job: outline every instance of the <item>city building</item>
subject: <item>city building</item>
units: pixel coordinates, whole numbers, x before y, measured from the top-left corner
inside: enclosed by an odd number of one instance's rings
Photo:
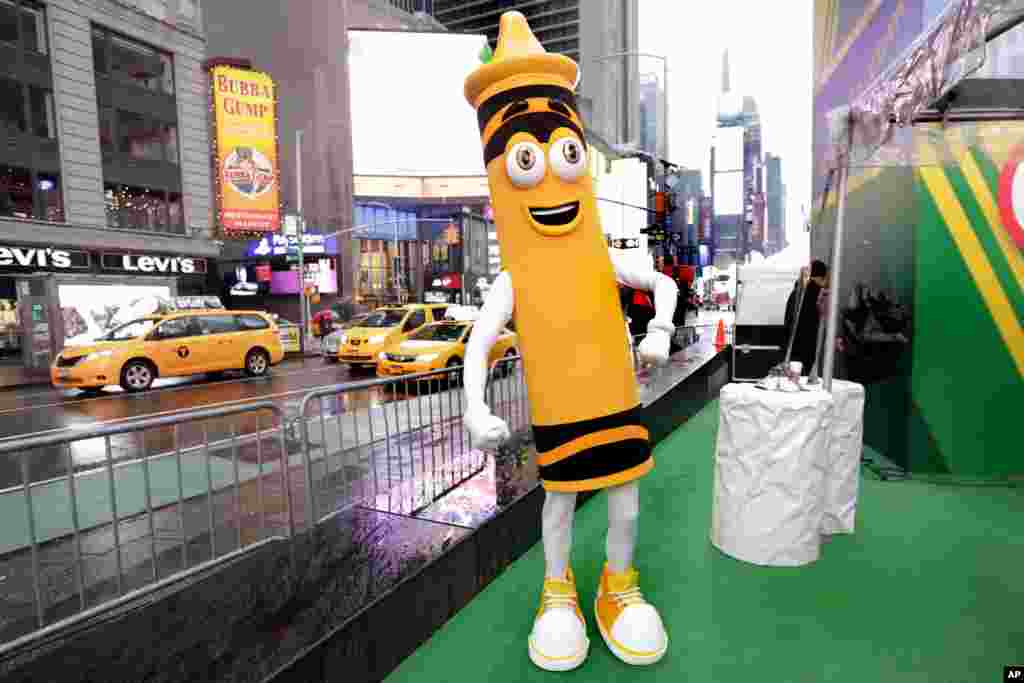
[[[711,237],[714,262],[722,268],[734,262],[746,260],[752,250],[762,251],[764,212],[761,135],[761,124],[756,101],[753,97],[740,95],[731,88],[728,52],[723,53],[722,74],[722,90],[720,94],[717,119],[718,128],[712,150],[711,164],[712,196],[714,207],[714,223]]]
[[[205,14],[209,56],[247,63],[274,78],[277,88],[278,147],[283,215],[303,217],[305,280],[318,283],[319,307],[366,298],[368,305],[385,300],[399,300],[396,285],[405,290],[407,300],[416,298],[418,276],[408,271],[422,259],[413,258],[419,247],[415,214],[405,207],[392,207],[387,217],[368,206],[356,207],[356,181],[353,176],[352,104],[350,94],[349,31],[356,28],[371,31],[444,31],[428,14],[404,11],[404,3],[381,0],[317,0],[284,6],[279,3],[252,3],[241,0],[223,0],[210,4]],[[280,234],[269,240],[226,239],[220,276],[223,294],[233,302],[239,279],[267,283],[246,295],[245,304],[260,306],[294,320],[300,319],[297,220],[285,221]],[[404,186],[384,192],[360,186],[363,203],[386,197],[417,196],[421,188]],[[387,224],[361,230],[352,229],[378,220]],[[297,136],[302,131],[301,162],[297,157]],[[302,199],[298,202],[298,177],[301,164]],[[397,263],[404,272],[394,272]]]
[[[666,122],[666,94],[660,77],[655,74],[646,73],[640,75],[639,149],[657,159],[668,159],[668,146]]]
[[[527,19],[531,29],[547,51],[563,54],[577,61],[581,69],[578,102],[588,129],[612,144],[638,143],[640,126],[638,46],[638,0],[549,0],[545,3],[526,0],[434,0],[420,4],[451,31],[486,35],[491,45],[496,44],[501,13],[519,10]]]
[[[0,0],[0,111],[6,141],[0,148],[0,296],[4,308],[18,313],[0,329],[7,361],[43,371],[67,340],[98,336],[142,298],[208,294],[207,268],[220,251],[211,228],[211,193],[206,91],[201,66],[207,54],[199,0],[48,0]]]
[[[768,153],[765,157],[765,178],[766,212],[764,242],[764,255],[767,257],[784,249],[788,243],[786,237],[785,185],[782,181],[782,161],[779,156]]]

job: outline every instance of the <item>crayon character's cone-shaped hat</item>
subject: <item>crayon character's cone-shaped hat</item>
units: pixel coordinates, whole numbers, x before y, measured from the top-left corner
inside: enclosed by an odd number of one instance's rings
[[[720,349],[726,345],[726,333],[723,319],[719,319],[716,336],[714,344]]]
[[[501,15],[497,47],[490,62],[479,67],[466,78],[464,90],[465,97],[474,108],[497,93],[517,87],[533,85],[545,85],[558,86],[574,92],[578,79],[579,67],[573,60],[563,55],[548,53],[533,34],[524,16],[520,12],[512,11]]]

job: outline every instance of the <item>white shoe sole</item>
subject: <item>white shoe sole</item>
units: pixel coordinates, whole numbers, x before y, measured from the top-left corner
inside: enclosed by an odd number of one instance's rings
[[[572,670],[580,666],[587,658],[589,651],[589,638],[585,642],[585,646],[581,652],[569,657],[553,659],[545,656],[534,647],[532,636],[529,640],[529,655],[532,662],[538,667],[547,671],[567,671]]]
[[[598,626],[599,631],[605,643],[615,656],[625,663],[636,666],[646,666],[655,664],[662,659],[667,652],[669,641],[667,635],[665,645],[662,649],[653,653],[640,655],[635,654],[624,651],[616,644],[605,630],[599,618],[597,618],[597,610],[598,602],[595,598],[594,608],[595,614],[595,620]]]

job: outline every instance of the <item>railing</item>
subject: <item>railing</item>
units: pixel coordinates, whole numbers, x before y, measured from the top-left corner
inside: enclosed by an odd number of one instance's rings
[[[298,407],[307,476],[319,478],[320,485],[307,484],[309,519],[319,521],[349,506],[368,500],[379,509],[408,514],[417,513],[484,468],[485,456],[471,447],[469,435],[462,425],[463,395],[461,388],[461,366],[426,373],[340,384],[321,388],[306,395]],[[374,404],[369,397],[365,407],[353,410],[352,402],[373,395],[377,389],[393,400]]]
[[[4,525],[0,540],[0,595],[8,606],[0,631],[0,655],[30,639],[134,598],[261,544],[294,535],[296,530],[284,412],[271,402],[259,401],[235,406],[197,409],[76,429],[72,428],[0,441],[0,459],[8,476],[16,463],[21,483],[0,491]]]
[[[709,323],[707,324],[692,324],[677,326],[671,339],[684,349],[698,340],[698,330],[710,329],[713,335],[717,328],[717,323]],[[634,368],[639,369],[641,364],[638,349],[640,342],[648,335],[644,333],[631,336],[631,349],[633,356]],[[726,329],[727,338],[732,335],[731,326],[727,326]]]
[[[286,540],[359,503],[402,514],[417,514],[484,469],[488,456],[475,448],[462,423],[464,404],[460,366],[426,373],[334,385],[308,392],[299,402],[283,405],[265,401],[189,410],[0,440],[0,487],[0,547],[0,598],[5,606],[0,625],[0,656],[36,639],[133,600],[269,542]],[[531,422],[526,382],[520,356],[500,359],[490,367],[486,391],[490,409],[507,423],[512,434],[527,433]]]
[[[281,404],[266,401],[192,410],[0,440],[0,481],[16,484],[0,490],[0,599],[6,607],[0,625],[0,655],[273,541],[283,541],[356,504],[368,503],[381,510],[417,514],[484,468],[487,455],[473,449],[462,422],[461,366],[421,374],[336,385],[312,391],[297,403]],[[516,356],[493,366],[488,389],[494,410],[519,428],[529,424],[523,381]]]

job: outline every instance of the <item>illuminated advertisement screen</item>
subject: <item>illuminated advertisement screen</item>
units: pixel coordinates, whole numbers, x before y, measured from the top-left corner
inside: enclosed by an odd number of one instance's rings
[[[463,95],[465,77],[480,65],[480,53],[487,39],[482,35],[351,30],[349,34],[349,57],[353,174],[357,176],[485,176],[482,149],[476,114]]]
[[[307,284],[316,286],[320,294],[337,293],[338,289],[338,278],[334,259],[320,259],[316,262],[306,264],[306,276]],[[298,294],[300,290],[300,281],[298,265],[294,265],[292,269],[285,271],[275,271],[271,272],[270,289],[270,294]]]
[[[216,182],[219,190],[218,211],[220,225],[225,232],[258,233],[277,232],[280,222],[280,200],[276,132],[276,98],[274,81],[267,74],[224,66],[216,66],[211,71],[211,89],[215,115],[213,124]]]
[[[156,285],[149,286],[133,285],[60,284],[58,288],[58,296],[63,319],[65,345],[71,346],[91,343],[121,324],[155,313],[162,302],[171,299],[170,286]]]

